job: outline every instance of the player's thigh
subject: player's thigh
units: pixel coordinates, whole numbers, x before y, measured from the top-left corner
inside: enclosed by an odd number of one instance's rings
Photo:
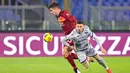
[[[87,57],[85,53],[86,52],[76,52],[79,60],[80,62],[81,63],[85,63],[83,62],[87,61]]]
[[[63,53],[64,57],[67,57],[69,55],[70,51],[68,51],[68,47],[66,46],[64,46],[63,49]]]
[[[86,55],[90,57],[93,57],[97,55],[97,52],[92,48],[91,47],[89,51],[86,51]]]

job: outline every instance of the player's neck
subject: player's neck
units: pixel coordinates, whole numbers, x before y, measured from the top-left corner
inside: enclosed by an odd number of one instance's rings
[[[59,15],[61,11],[61,9],[59,9],[57,10],[58,14]]]

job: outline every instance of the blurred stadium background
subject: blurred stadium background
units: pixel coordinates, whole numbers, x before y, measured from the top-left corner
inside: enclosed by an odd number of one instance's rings
[[[112,70],[113,70],[113,73],[129,73],[130,63],[130,46],[129,48],[130,40],[129,36],[130,34],[130,0],[0,0],[0,50],[0,73],[53,73],[73,73],[71,67],[64,58],[61,57],[61,50],[60,51],[60,57],[55,57],[55,55],[52,57],[46,57],[48,56],[47,54],[45,58],[43,53],[40,56],[28,55],[20,53],[18,51],[11,55],[7,55],[4,50],[8,50],[8,54],[10,51],[11,46],[10,48],[7,43],[6,45],[4,40],[9,36],[13,36],[17,38],[14,40],[9,41],[14,44],[17,48],[19,51],[18,44],[20,39],[19,36],[23,36],[24,40],[22,44],[27,45],[25,44],[28,38],[32,36],[39,36],[40,38],[40,43],[37,42],[39,41],[34,41],[33,45],[30,45],[34,48],[36,48],[35,44],[37,44],[39,49],[42,42],[42,48],[45,43],[43,45],[43,40],[42,38],[43,34],[47,31],[51,32],[56,36],[63,36],[61,29],[58,23],[56,18],[51,14],[50,13],[47,7],[51,4],[51,3],[56,2],[59,4],[61,9],[65,9],[67,10],[79,20],[83,20],[94,32],[99,31],[98,34],[105,35],[106,38],[108,38],[107,40],[109,43],[108,39],[114,41],[114,39],[119,42],[118,46],[117,44],[112,44],[112,41],[107,47],[112,45],[112,46],[116,45],[117,47],[121,49],[119,53],[116,48],[116,54],[112,53],[113,57],[103,56]],[[105,73],[105,71],[101,66],[101,69],[97,63],[98,62],[91,63],[90,69],[86,70],[77,60],[76,63],[81,71],[83,73]],[[107,37],[110,35],[111,36],[118,37],[113,39]],[[122,53],[125,45],[127,49],[125,49],[124,56]],[[121,37],[121,41],[116,40],[120,37]],[[27,47],[26,49],[24,45],[24,48],[26,51]],[[51,46],[50,45],[48,46],[52,47],[55,45]],[[111,51],[108,52],[111,53]],[[59,33],[60,30],[60,35]],[[26,53],[28,52],[23,52]],[[61,49],[61,45],[60,48]]]

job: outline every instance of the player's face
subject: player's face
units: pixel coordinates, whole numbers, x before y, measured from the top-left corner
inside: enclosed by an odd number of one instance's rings
[[[57,14],[56,13],[56,9],[55,8],[51,8],[49,9],[52,14],[56,16]]]
[[[76,29],[78,33],[79,33],[83,32],[84,26],[83,24],[76,24]]]

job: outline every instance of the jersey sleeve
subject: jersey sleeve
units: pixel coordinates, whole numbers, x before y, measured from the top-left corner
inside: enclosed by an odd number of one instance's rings
[[[89,36],[93,38],[94,40],[95,38],[95,40],[100,47],[103,45],[101,44],[99,39],[98,38],[95,33],[90,30],[89,27],[87,27],[89,32]]]
[[[74,39],[74,35],[73,30],[70,34],[65,36],[61,41],[64,45],[69,46],[70,46],[68,42],[67,44],[67,40],[71,39],[72,41]]]

